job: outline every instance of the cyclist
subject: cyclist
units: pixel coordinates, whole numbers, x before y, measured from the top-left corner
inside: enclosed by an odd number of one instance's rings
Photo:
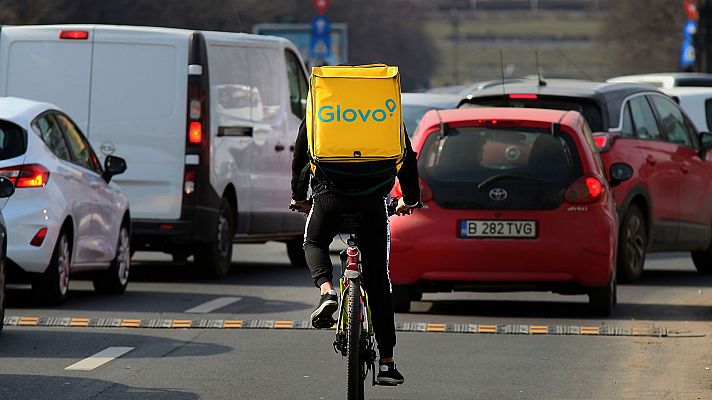
[[[382,185],[380,189],[368,195],[354,196],[334,193],[319,183],[326,179],[317,168],[316,179],[311,179],[312,200],[307,200],[307,182],[312,177],[309,163],[306,124],[302,121],[295,144],[292,168],[292,207],[308,215],[305,231],[304,249],[307,263],[316,286],[320,288],[321,296],[318,306],[311,315],[312,323],[316,327],[315,321],[330,319],[338,307],[338,298],[333,286],[333,268],[328,246],[339,232],[339,215],[353,213],[364,214],[366,222],[358,229],[359,246],[363,262],[363,285],[368,293],[373,325],[379,352],[379,371],[376,382],[382,385],[395,385],[404,383],[404,378],[396,368],[393,357],[393,349],[396,343],[393,303],[388,268],[388,261],[390,245],[390,234],[387,210],[387,196],[394,184]],[[396,210],[397,215],[408,215],[420,204],[420,191],[416,156],[406,133],[406,152],[403,163],[397,175],[403,195],[399,200]],[[368,179],[356,179],[350,177],[340,182],[330,181],[342,191],[345,186],[356,194],[379,183]]]

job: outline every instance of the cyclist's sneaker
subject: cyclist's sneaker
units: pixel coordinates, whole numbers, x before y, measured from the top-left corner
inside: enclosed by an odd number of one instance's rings
[[[334,321],[332,317],[333,313],[338,309],[338,297],[335,290],[330,290],[330,291],[322,295],[318,306],[311,315],[312,325],[316,328],[322,329],[329,328],[333,325]]]
[[[393,386],[405,383],[404,382],[404,378],[399,372],[396,368],[395,363],[385,363],[379,365],[379,370],[376,381],[380,385]]]

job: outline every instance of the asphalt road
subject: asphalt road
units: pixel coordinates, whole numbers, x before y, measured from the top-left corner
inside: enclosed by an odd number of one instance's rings
[[[283,245],[274,243],[265,245],[240,245],[235,247],[235,262],[229,279],[217,281],[202,280],[192,264],[175,266],[164,255],[137,253],[128,292],[121,296],[95,296],[89,282],[72,281],[70,298],[62,307],[48,308],[37,305],[28,290],[16,287],[9,291],[6,316],[24,317],[29,326],[7,326],[0,336],[0,399],[344,399],[345,361],[332,350],[333,332],[297,328],[307,319],[318,297],[307,272],[289,267]],[[437,330],[445,325],[474,333],[399,332],[395,358],[407,381],[398,388],[367,387],[366,397],[370,399],[712,399],[712,277],[697,274],[687,254],[651,255],[641,284],[619,286],[619,303],[611,317],[603,319],[586,316],[586,297],[535,293],[478,294],[474,293],[425,294],[423,301],[413,303],[413,313],[395,315],[401,330]],[[86,318],[92,321],[142,321],[138,324],[176,324],[199,320],[220,321],[224,329],[53,327],[37,327],[33,316],[46,323],[87,325]],[[542,325],[549,327],[548,334],[534,334],[520,330]],[[230,321],[241,321],[242,328],[226,329]],[[107,359],[86,358],[103,351]],[[493,325],[499,333],[480,333]],[[555,335],[554,327],[570,334]],[[614,337],[604,332],[620,332]]]

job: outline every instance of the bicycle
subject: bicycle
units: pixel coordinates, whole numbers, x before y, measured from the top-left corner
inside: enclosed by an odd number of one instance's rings
[[[333,345],[335,352],[347,358],[347,400],[362,400],[364,396],[364,383],[369,373],[372,372],[372,385],[376,386],[376,374],[375,363],[376,359],[375,340],[367,294],[361,283],[362,268],[361,255],[358,245],[356,232],[364,216],[363,214],[345,214],[340,217],[340,224],[343,230],[350,235],[347,241],[347,248],[340,253],[341,266],[340,291],[338,321],[330,318],[315,321],[316,327],[331,328],[336,322],[336,336]],[[394,215],[397,206],[398,198],[394,198],[387,207],[389,217]]]

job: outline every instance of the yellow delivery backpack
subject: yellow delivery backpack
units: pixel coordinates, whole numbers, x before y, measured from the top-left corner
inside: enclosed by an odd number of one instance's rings
[[[405,156],[405,132],[402,121],[400,81],[397,67],[379,64],[356,66],[328,66],[312,68],[309,93],[307,101],[306,122],[309,154],[312,172],[322,185],[333,191],[357,195],[369,194],[393,182]]]

